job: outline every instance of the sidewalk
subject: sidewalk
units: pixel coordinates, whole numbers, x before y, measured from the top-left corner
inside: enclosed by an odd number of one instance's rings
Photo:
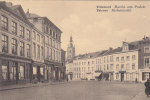
[[[60,82],[52,82],[42,83],[40,82],[36,84],[31,83],[23,84],[18,84],[5,86],[0,86],[0,91],[3,91],[17,89],[21,89],[25,88],[38,87],[42,86],[53,85],[63,84],[66,82],[64,81]]]

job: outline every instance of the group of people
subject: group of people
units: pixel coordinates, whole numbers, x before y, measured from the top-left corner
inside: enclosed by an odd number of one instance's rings
[[[145,94],[147,95],[148,98],[150,95],[150,79],[148,79],[145,83],[145,88],[146,86],[145,90]]]

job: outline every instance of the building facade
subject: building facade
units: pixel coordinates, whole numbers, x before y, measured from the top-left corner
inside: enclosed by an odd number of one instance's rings
[[[61,73],[65,73],[65,70],[60,70],[65,68],[65,65],[62,64],[61,49],[61,35],[62,31],[46,17],[41,17],[34,14],[30,14],[29,11],[25,14],[21,6],[22,5],[14,5],[10,3],[4,1],[0,3],[0,46],[0,84],[10,84],[34,82],[42,82],[52,80],[56,81],[61,79]]]
[[[31,70],[32,59],[31,58],[31,39],[32,25],[28,20],[21,6],[19,5],[13,6],[12,3],[0,2],[0,44],[1,45],[0,48],[0,80],[3,85],[3,83],[5,84],[9,83],[30,82],[31,80],[31,73],[29,73]]]
[[[98,79],[100,78],[105,80],[114,81],[125,81],[144,82],[150,78],[150,69],[149,65],[150,57],[149,58],[150,51],[149,53],[150,47],[150,39],[149,37],[145,37],[141,40],[132,42],[124,42],[122,43],[122,47],[119,47],[115,49],[110,48],[107,50],[105,50],[97,52],[85,54],[74,57],[70,63],[65,66],[67,66],[71,65],[72,62],[72,66],[73,80],[78,80],[87,79],[89,80],[94,79]]]

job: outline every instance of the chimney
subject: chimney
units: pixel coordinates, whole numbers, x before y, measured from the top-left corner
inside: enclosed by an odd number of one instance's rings
[[[109,46],[109,50],[112,50],[114,48],[110,47]]]
[[[6,6],[8,7],[12,7],[12,3],[10,2],[6,2]]]

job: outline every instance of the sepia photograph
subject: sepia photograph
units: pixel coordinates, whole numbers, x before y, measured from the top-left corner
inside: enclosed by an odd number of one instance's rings
[[[0,100],[150,100],[150,12],[150,0],[0,0]]]

